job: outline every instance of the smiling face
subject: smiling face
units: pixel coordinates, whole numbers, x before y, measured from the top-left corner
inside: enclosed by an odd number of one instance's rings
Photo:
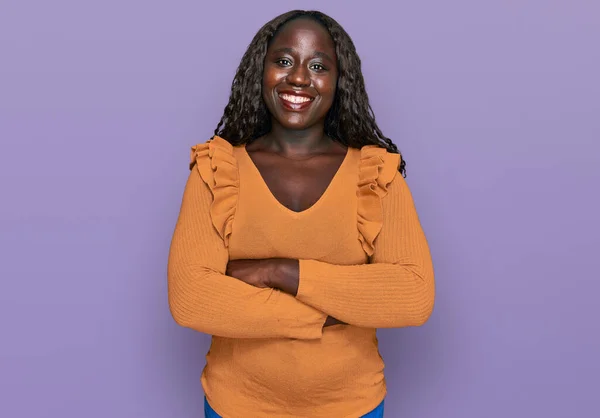
[[[324,123],[325,118],[334,100],[337,81],[337,62],[334,43],[326,29],[320,23],[308,18],[299,18],[285,24],[273,39],[267,51],[264,64],[263,85],[263,98],[274,122],[286,129],[300,130]]]

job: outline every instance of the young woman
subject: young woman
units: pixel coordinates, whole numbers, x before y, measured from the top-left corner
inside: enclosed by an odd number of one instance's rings
[[[181,325],[213,336],[202,379],[207,417],[382,417],[386,390],[384,364],[378,350],[376,328],[420,326],[430,317],[434,302],[434,277],[429,249],[404,177],[405,164],[394,144],[384,136],[376,124],[367,97],[358,57],[351,38],[335,20],[319,12],[291,11],[272,20],[259,30],[241,61],[232,86],[230,100],[211,140],[192,147],[189,177],[171,245],[168,268],[169,302],[173,318]]]

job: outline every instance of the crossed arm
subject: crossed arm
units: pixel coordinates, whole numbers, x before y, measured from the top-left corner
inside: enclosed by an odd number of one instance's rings
[[[321,337],[324,327],[340,323],[373,328],[419,326],[426,322],[433,308],[434,294],[433,268],[426,240],[419,222],[408,187],[400,175],[389,187],[389,192],[385,199],[383,228],[378,237],[371,264],[351,266],[339,266],[313,260],[274,259],[229,261],[227,251],[210,218],[211,193],[196,170],[192,170],[185,189],[181,207],[170,249],[168,269],[169,302],[172,315],[178,324],[209,334],[233,338],[284,338],[317,339]]]
[[[291,259],[272,258],[274,259],[250,260],[233,260],[228,262],[226,274],[258,288],[269,288],[276,289],[295,297],[297,296],[299,284],[299,260]],[[331,316],[328,316],[323,326],[326,327],[345,323],[336,319]]]

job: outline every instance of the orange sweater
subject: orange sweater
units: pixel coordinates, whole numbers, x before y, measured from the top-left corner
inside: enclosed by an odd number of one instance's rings
[[[223,138],[215,137],[209,142],[192,147],[191,171],[183,195],[182,204],[172,240],[168,266],[168,287],[171,313],[178,324],[213,336],[201,382],[209,403],[224,418],[254,417],[358,417],[374,409],[385,397],[384,363],[378,352],[376,328],[419,326],[430,317],[434,300],[434,279],[430,251],[405,180],[398,172],[400,156],[373,145],[359,149],[349,148],[346,157],[325,193],[311,208],[299,213],[289,210],[274,198],[243,146],[234,147]],[[229,259],[293,258],[299,260],[300,272],[299,290],[296,297],[272,289],[256,288],[224,274]],[[348,324],[322,328],[328,314]]]

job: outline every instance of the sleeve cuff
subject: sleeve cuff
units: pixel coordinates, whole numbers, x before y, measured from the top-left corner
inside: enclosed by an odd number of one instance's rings
[[[299,284],[296,298],[301,301],[307,303],[314,298],[315,294],[318,290],[319,275],[318,273],[321,262],[314,260],[299,260]],[[322,284],[320,288],[323,288]]]

